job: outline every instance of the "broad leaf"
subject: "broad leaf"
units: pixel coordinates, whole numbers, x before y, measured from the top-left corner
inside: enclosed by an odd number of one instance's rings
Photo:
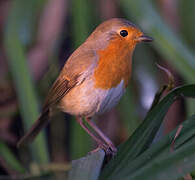
[[[68,180],[77,180],[75,179],[84,180],[97,180],[99,176],[100,172],[103,162],[105,154],[103,150],[100,150],[95,153],[89,154],[88,156],[81,158],[77,160],[72,161],[72,168],[70,172],[69,171],[69,176]]]
[[[195,115],[194,115],[183,123],[182,131],[180,132],[179,136],[176,140],[173,150],[170,145],[172,142],[176,132],[177,128],[172,132],[168,135],[163,138],[157,143],[153,145],[140,156],[134,160],[126,164],[125,168],[121,169],[121,171],[111,178],[112,180],[120,178],[124,180],[127,179],[136,180],[144,178],[145,179],[156,179],[160,180],[169,179],[173,180],[182,177],[191,171],[195,169],[195,133],[194,129],[195,125]]]
[[[133,135],[123,144],[121,146],[117,154],[110,163],[106,166],[101,175],[101,179],[106,179],[116,177],[114,176],[124,168],[125,169],[128,163],[132,161],[147,149],[151,144],[161,124],[163,119],[167,112],[170,106],[179,96],[194,97],[195,97],[195,85],[187,85],[180,87],[176,88],[170,92],[167,96],[162,99],[159,104],[154,107],[153,108],[148,114],[143,122],[137,129]]]

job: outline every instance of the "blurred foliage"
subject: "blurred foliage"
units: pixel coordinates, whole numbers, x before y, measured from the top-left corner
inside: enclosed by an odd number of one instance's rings
[[[30,127],[39,115],[37,98],[35,94],[34,88],[34,84],[33,82],[27,65],[25,48],[20,37],[21,33],[23,36],[22,29],[22,23],[27,22],[22,18],[24,17],[23,10],[25,11],[29,4],[24,1],[14,1],[13,6],[9,15],[8,20],[5,31],[5,47],[7,54],[8,58],[8,62],[13,79],[16,89],[20,106],[20,112],[23,118],[24,122],[25,128],[30,128]],[[37,161],[44,162],[48,162],[47,150],[45,146],[45,142],[42,136],[40,135],[33,144],[31,149],[33,152],[32,154]],[[28,13],[29,13],[27,17],[31,18],[34,11],[34,7],[32,5],[31,8],[28,8]],[[38,5],[37,3],[34,5]]]
[[[158,144],[151,145],[156,134],[168,109],[178,95],[194,96],[194,85],[181,87],[171,92],[158,103],[152,110],[148,112],[156,91],[163,82],[164,78],[155,65],[156,62],[168,66],[176,77],[176,84],[195,83],[195,56],[194,50],[195,44],[194,25],[195,1],[191,0],[170,1],[172,5],[162,0],[157,1],[141,0],[134,1],[126,0],[105,1],[75,0],[70,1],[62,0],[8,0],[0,1],[0,12],[2,16],[0,20],[0,44],[2,51],[0,55],[0,71],[6,69],[10,73],[1,74],[0,81],[5,76],[8,84],[12,84],[15,90],[14,99],[18,104],[17,113],[13,113],[10,107],[6,106],[6,118],[10,119],[10,125],[6,130],[1,119],[5,118],[3,111],[5,102],[0,100],[0,130],[4,130],[0,135],[0,179],[6,175],[14,176],[24,174],[23,179],[28,178],[44,179],[64,177],[70,167],[68,161],[83,156],[94,147],[91,139],[76,122],[73,118],[67,118],[71,123],[61,123],[68,132],[64,132],[66,143],[51,137],[61,133],[56,129],[48,128],[52,130],[47,132],[47,139],[42,132],[28,149],[17,149],[14,144],[10,144],[9,137],[4,139],[3,133],[11,130],[12,135],[17,138],[23,134],[22,125],[27,131],[38,116],[42,102],[58,70],[62,68],[58,65],[64,63],[70,53],[80,45],[100,22],[109,17],[117,9],[115,17],[123,17],[133,22],[142,28],[145,33],[153,37],[154,41],[151,46],[139,45],[136,50],[134,56],[132,82],[117,108],[109,113],[117,112],[116,122],[120,121],[120,127],[115,127],[114,123],[105,129],[106,133],[112,135],[112,140],[119,144],[132,135],[127,141],[120,146],[117,156],[106,165],[101,174],[101,179],[115,179],[123,177],[123,179],[146,177],[150,179],[176,179],[183,176],[194,169],[194,149],[193,116],[183,123],[182,133],[176,141],[174,153],[169,152],[171,141],[175,134],[175,130],[165,137],[160,133],[161,138]],[[104,155],[101,151],[74,162],[69,178],[74,179],[80,175],[83,179],[98,179]],[[177,29],[173,29],[174,23],[171,25],[163,14],[162,2],[168,15],[170,10],[177,13],[175,21],[179,22]],[[194,111],[195,103],[190,100],[190,106],[180,107],[175,111],[171,111],[172,115],[178,114],[182,111],[185,115],[184,109],[192,115]],[[59,142],[59,147],[65,147],[67,153],[51,152],[56,142]],[[35,58],[46,63],[31,66],[33,60],[29,57],[30,52],[35,54]],[[39,35],[42,24],[46,21],[50,26],[42,29],[43,35]],[[53,14],[54,19],[50,20],[50,11],[52,7],[56,8]],[[57,26],[54,21],[62,20],[63,26]],[[38,80],[33,73],[39,73],[38,68],[42,69]],[[58,33],[52,32],[52,28],[61,28]],[[162,132],[171,124],[163,124]],[[180,116],[174,127],[183,120]],[[120,129],[115,134],[111,131],[116,128]],[[55,34],[51,42],[47,40]],[[43,55],[44,50],[50,52]],[[57,4],[59,6],[52,6],[52,3]],[[109,7],[116,7],[113,11]],[[178,168],[183,170],[177,173]],[[66,173],[60,176],[60,172]],[[53,48],[48,48],[48,44]],[[174,117],[170,115],[168,119]],[[161,173],[166,171],[166,175]]]
[[[180,0],[178,5],[181,19],[181,28],[182,36],[186,39],[184,40],[188,43],[188,47],[192,50],[194,50],[195,44],[195,37],[194,32],[195,26],[193,17],[195,16],[195,12],[193,8],[194,8],[195,4],[195,1],[191,0],[186,1],[184,0]],[[191,28],[186,28],[189,27]]]

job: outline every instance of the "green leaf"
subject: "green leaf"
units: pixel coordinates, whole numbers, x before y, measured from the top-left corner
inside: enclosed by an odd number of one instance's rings
[[[12,168],[14,170],[19,171],[17,172],[23,173],[25,172],[24,168],[16,158],[12,152],[10,150],[4,143],[0,142],[0,156],[2,156],[11,169]]]
[[[36,97],[34,84],[28,68],[26,55],[25,52],[25,48],[22,43],[19,36],[21,20],[22,20],[21,15],[22,11],[26,9],[23,6],[24,0],[18,0],[13,2],[11,12],[8,19],[4,36],[5,45],[6,53],[7,51],[9,69],[11,72],[13,80],[15,84],[18,99],[20,108],[20,112],[22,116],[25,128],[26,129],[30,128],[33,123],[38,117],[39,113],[39,109],[37,97]],[[48,154],[45,141],[42,132],[36,139],[31,148],[33,156],[37,161],[43,163],[48,162]],[[30,12],[30,8],[28,11]]]
[[[113,180],[119,177],[125,180],[126,179],[136,180],[144,178],[145,179],[156,179],[160,180],[169,179],[173,180],[182,177],[193,170],[195,166],[195,153],[194,155],[195,147],[195,133],[194,129],[195,123],[195,115],[194,115],[183,123],[182,130],[177,138],[174,146],[174,150],[172,150],[170,145],[176,133],[177,128],[172,132],[168,135],[163,138],[157,143],[152,146],[140,156],[126,165],[126,168],[122,169],[119,173],[114,176]]]
[[[81,158],[77,160],[72,161],[72,168],[69,173],[69,177],[68,180],[78,180],[76,179],[83,180],[97,180],[99,176],[101,168],[102,168],[103,160],[104,160],[105,152],[102,150],[100,150],[96,152],[90,154],[85,157]]]
[[[94,22],[94,12],[91,7],[93,6],[91,1],[89,0],[73,0],[71,1],[72,17],[72,21],[73,39],[73,43],[74,41],[73,47],[76,48],[84,42],[87,37],[88,37],[90,32],[92,29],[92,25],[95,25],[91,22]]]
[[[138,116],[136,113],[135,109],[135,104],[134,100],[135,94],[130,86],[126,91],[124,95],[120,101],[120,103],[118,107],[117,108],[119,111],[120,117],[123,121],[125,126],[126,127],[129,134],[132,134],[138,126],[140,123]]]
[[[195,85],[186,85],[174,89],[165,97],[150,111],[149,112],[146,117],[142,124],[137,128],[135,132],[125,143],[121,145],[117,154],[110,163],[106,166],[101,175],[101,179],[106,179],[115,177],[115,175],[128,165],[127,164],[133,160],[146,150],[151,144],[162,122],[162,121],[170,106],[179,96],[194,97],[195,97]]]
[[[184,0],[180,0],[179,2],[178,0],[178,10],[180,17],[180,29],[182,33],[182,34],[185,38],[189,44],[193,51],[193,48],[195,44],[195,37],[194,33],[195,25],[193,22],[194,22],[195,10],[194,12],[195,2],[194,0],[187,0],[189,1]]]

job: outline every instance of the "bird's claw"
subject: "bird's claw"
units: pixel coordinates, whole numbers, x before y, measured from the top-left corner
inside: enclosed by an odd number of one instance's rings
[[[101,149],[103,149],[105,151],[106,155],[109,155],[114,156],[117,152],[117,148],[114,146],[113,145],[111,146],[104,144],[100,144],[99,143],[98,148],[95,149],[90,152],[90,153],[94,153]]]

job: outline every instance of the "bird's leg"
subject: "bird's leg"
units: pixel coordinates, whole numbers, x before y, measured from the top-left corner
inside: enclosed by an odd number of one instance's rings
[[[105,144],[102,140],[98,138],[91,132],[90,131],[87,127],[83,124],[82,117],[77,117],[76,119],[77,121],[86,132],[96,141],[99,147],[103,149],[109,154],[110,154],[108,151],[109,148],[108,145]],[[91,152],[93,152],[97,151],[95,150],[93,151]]]
[[[88,123],[93,129],[106,143],[112,151],[112,152],[116,153],[117,151],[117,149],[109,138],[97,127],[95,123],[94,124],[92,120],[91,122],[91,118],[86,118],[86,120]]]

